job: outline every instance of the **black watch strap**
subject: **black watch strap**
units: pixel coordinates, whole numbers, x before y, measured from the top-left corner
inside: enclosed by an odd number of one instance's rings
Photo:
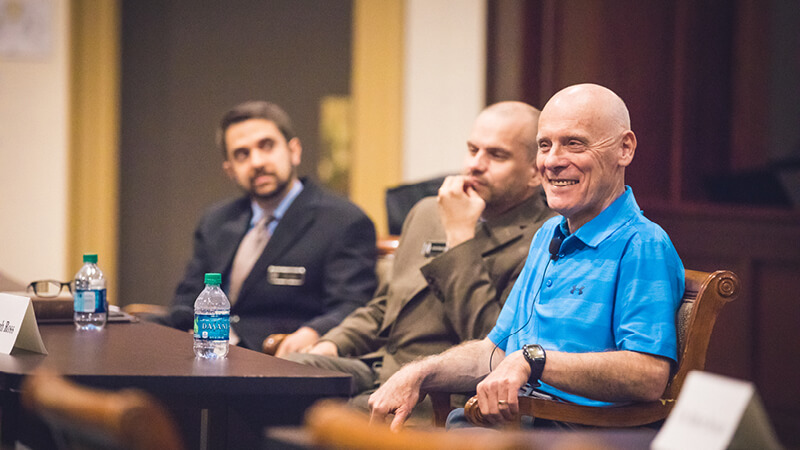
[[[528,382],[533,385],[538,385],[538,382],[542,375],[546,361],[546,352],[539,344],[530,344],[522,346],[522,352],[531,369],[531,374]]]

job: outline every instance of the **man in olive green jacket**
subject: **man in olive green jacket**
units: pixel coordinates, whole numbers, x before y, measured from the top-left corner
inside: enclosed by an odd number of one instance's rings
[[[289,355],[288,359],[316,366],[353,374],[354,403],[365,407],[368,394],[405,364],[419,357],[439,353],[466,340],[483,338],[494,325],[500,310],[524,264],[533,235],[544,221],[555,214],[544,203],[540,182],[535,165],[538,110],[521,102],[502,102],[488,107],[477,118],[468,141],[464,175],[446,177],[437,197],[428,197],[417,203],[406,218],[394,259],[390,281],[382,284],[369,304],[354,311],[305,352]]]

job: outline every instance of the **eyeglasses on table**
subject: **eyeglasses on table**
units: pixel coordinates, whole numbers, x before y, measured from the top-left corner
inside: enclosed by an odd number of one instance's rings
[[[51,298],[56,297],[61,294],[65,287],[72,295],[72,282],[63,282],[55,280],[38,280],[32,282],[28,285],[26,290],[29,292],[33,292],[36,296],[44,298]]]

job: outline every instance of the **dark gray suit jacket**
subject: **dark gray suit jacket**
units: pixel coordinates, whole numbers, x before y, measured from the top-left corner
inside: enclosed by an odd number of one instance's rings
[[[274,231],[264,251],[243,284],[237,302],[232,306],[231,315],[232,326],[246,348],[260,349],[263,340],[271,333],[291,333],[301,326],[311,327],[321,335],[336,325],[354,309],[363,305],[371,298],[377,286],[375,277],[376,237],[373,223],[357,206],[304,179],[304,188],[288,209]],[[170,325],[183,329],[192,328],[194,300],[204,287],[204,273],[220,272],[226,285],[233,258],[241,240],[248,229],[252,213],[250,197],[243,197],[215,205],[201,218],[194,235],[194,251],[183,279],[178,286],[168,321]],[[303,276],[291,272],[304,269]]]

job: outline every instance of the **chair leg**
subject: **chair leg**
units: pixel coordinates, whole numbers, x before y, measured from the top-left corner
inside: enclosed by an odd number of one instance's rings
[[[433,407],[434,416],[433,417],[434,426],[442,428],[444,427],[448,416],[452,409],[451,402],[450,393],[440,392],[433,392],[428,394],[430,396]]]

